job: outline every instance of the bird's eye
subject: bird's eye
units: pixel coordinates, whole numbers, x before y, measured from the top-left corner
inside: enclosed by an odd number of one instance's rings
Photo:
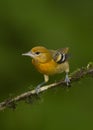
[[[39,52],[35,52],[36,55],[39,55],[41,53]]]

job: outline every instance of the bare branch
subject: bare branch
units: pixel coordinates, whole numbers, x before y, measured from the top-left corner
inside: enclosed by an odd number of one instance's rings
[[[35,88],[34,90],[28,91],[17,96],[13,98],[9,99],[6,100],[0,103],[0,110],[3,110],[8,107],[15,108],[17,102],[24,100],[22,101],[24,101],[28,98],[32,99],[36,97],[37,94],[36,93]],[[83,68],[78,69],[69,75],[69,77],[72,85],[73,82],[76,82],[86,76],[90,76],[93,77],[93,63],[92,62],[90,63],[85,67],[81,67]],[[59,81],[48,85],[43,86],[39,89],[39,93],[45,92],[46,91],[51,88],[53,88],[57,86],[61,86],[59,85],[64,86],[66,86],[66,84],[64,80],[65,79],[63,79]]]

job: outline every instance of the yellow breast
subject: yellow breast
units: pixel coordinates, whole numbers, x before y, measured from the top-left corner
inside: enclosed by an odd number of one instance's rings
[[[68,62],[65,62],[61,64],[57,64],[54,60],[52,60],[46,63],[39,63],[33,60],[32,61],[33,64],[40,73],[48,75],[53,75],[59,73],[61,73],[65,71],[65,72],[69,72],[69,66]]]
[[[56,73],[57,63],[55,63],[52,59],[50,62],[46,63],[38,63],[33,60],[32,61],[32,62],[36,68],[39,72],[47,75],[52,75]]]

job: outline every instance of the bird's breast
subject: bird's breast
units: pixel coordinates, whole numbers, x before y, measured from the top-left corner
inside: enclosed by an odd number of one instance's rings
[[[33,64],[40,73],[48,75],[53,75],[59,73],[61,73],[65,71],[69,71],[68,68],[69,70],[69,66],[68,62],[62,63],[63,64],[58,64],[53,60],[49,61],[51,62],[43,63],[39,63],[33,60],[32,61]]]
[[[32,62],[33,64],[39,72],[47,75],[52,75],[56,73],[56,69],[57,65],[52,59],[50,62],[44,63],[38,63],[33,60]]]

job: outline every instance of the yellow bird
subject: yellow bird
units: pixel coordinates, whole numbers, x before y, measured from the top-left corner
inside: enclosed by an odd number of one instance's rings
[[[68,75],[69,69],[68,56],[68,52],[69,48],[63,48],[56,50],[51,50],[46,48],[42,46],[37,46],[35,47],[34,47],[28,52],[24,54],[21,54],[25,56],[30,56],[32,59],[32,63],[38,71],[44,75],[44,82],[43,82],[36,87],[36,91],[37,93],[39,92],[39,88],[43,85],[49,81],[49,75],[52,75],[64,72],[66,73],[65,81],[68,86],[70,82]]]

